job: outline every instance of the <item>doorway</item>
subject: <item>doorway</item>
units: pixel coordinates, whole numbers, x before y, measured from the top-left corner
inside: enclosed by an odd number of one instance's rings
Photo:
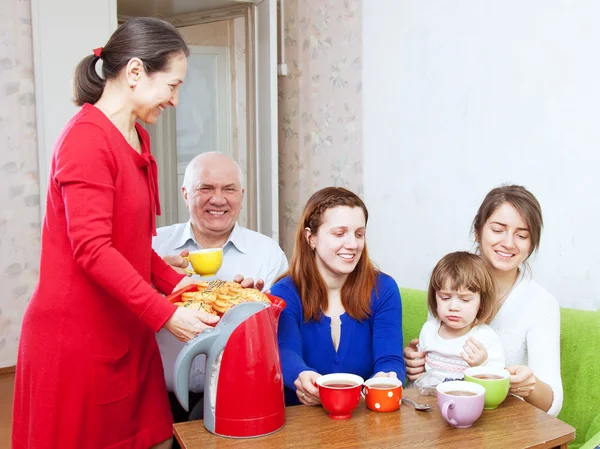
[[[181,187],[185,168],[192,158],[203,152],[218,151],[228,154],[240,163],[245,176],[245,198],[238,224],[263,233],[278,240],[278,181],[276,88],[277,74],[276,57],[277,43],[276,0],[255,1],[209,0],[202,1],[184,0],[169,2],[130,0],[117,0],[119,23],[130,17],[153,15],[173,23],[179,30],[191,49],[186,80],[181,87],[178,108],[165,110],[156,124],[145,126],[151,137],[152,151],[159,167],[159,185],[163,214],[157,218],[157,226],[187,221],[189,217],[181,195]]]
[[[171,141],[174,137],[176,144],[159,150],[173,152],[166,157],[176,158],[177,173],[176,186],[182,186],[186,167],[193,158],[201,153],[217,151],[230,155],[240,162],[244,171],[245,156],[242,161],[238,156],[240,151],[237,125],[239,121],[237,115],[245,105],[245,101],[237,107],[236,84],[240,83],[245,90],[245,74],[239,79],[232,75],[229,46],[227,41],[223,44],[211,46],[201,45],[191,45],[187,39],[190,51],[186,81],[180,88],[178,108],[170,111],[175,114],[175,136],[169,136]],[[182,195],[178,195],[178,209],[176,222],[188,221],[187,212]],[[204,33],[207,25],[198,25],[185,34]],[[241,225],[246,226],[246,218],[241,215],[239,221]],[[218,22],[217,26],[223,24],[226,32],[228,27],[226,22]],[[242,138],[245,143],[245,125]]]

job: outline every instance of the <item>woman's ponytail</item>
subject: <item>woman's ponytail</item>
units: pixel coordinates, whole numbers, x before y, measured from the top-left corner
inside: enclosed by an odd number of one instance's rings
[[[75,70],[73,88],[73,101],[77,106],[81,106],[85,103],[95,104],[101,97],[107,81],[116,79],[132,58],[138,58],[143,62],[146,73],[150,74],[168,69],[171,55],[178,54],[189,55],[189,49],[180,33],[172,24],[156,18],[148,17],[137,17],[128,20],[117,28],[113,34],[103,47],[96,48],[91,55],[87,56],[80,62]],[[96,71],[96,64],[102,58],[102,77]]]
[[[76,106],[83,106],[84,103],[94,104],[99,100],[103,92],[105,84],[105,80],[100,77],[96,71],[96,64],[99,58],[94,53],[82,59],[75,71],[73,85],[73,100]]]

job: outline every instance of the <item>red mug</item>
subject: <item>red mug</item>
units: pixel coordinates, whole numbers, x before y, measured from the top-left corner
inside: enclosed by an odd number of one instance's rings
[[[364,380],[359,376],[351,374],[338,373],[321,376],[316,380],[316,384],[319,390],[319,394],[322,405],[329,412],[329,416],[334,419],[347,419],[351,417],[353,411],[359,403],[362,387]]]

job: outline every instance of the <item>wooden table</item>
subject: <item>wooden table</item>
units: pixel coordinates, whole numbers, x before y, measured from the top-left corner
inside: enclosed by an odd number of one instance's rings
[[[201,421],[174,424],[174,433],[183,449],[236,448],[315,448],[319,447],[336,448],[422,448],[467,449],[490,448],[506,449],[533,448],[537,449],[554,448],[567,449],[567,443],[575,438],[575,428],[510,395],[496,410],[485,411],[476,423],[469,429],[457,429],[450,426],[443,419],[434,397],[422,397],[415,389],[404,391],[405,396],[418,402],[433,404],[430,412],[417,412],[409,405],[402,405],[399,412],[379,413],[369,411],[362,400],[350,419],[342,421],[330,419],[322,407],[295,406],[286,408],[286,426],[270,436],[251,439],[233,439],[215,436],[207,431]]]

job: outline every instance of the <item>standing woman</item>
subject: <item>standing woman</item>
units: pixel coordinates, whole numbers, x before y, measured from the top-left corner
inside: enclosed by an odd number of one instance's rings
[[[271,289],[271,293],[285,300],[286,304],[279,321],[278,338],[286,399],[286,404],[316,405],[320,403],[319,394],[314,382],[321,375],[344,372],[358,375],[364,378],[377,377],[397,377],[404,382],[405,370],[402,354],[402,331],[401,300],[398,287],[394,279],[376,269],[369,258],[365,239],[368,214],[366,206],[357,195],[343,188],[328,187],[313,194],[306,205],[297,229],[294,251],[289,270]]]
[[[479,254],[488,264],[496,282],[498,291],[497,302],[498,311],[490,325],[500,337],[503,344],[511,382],[510,392],[521,397],[526,401],[554,416],[558,415],[562,407],[563,393],[560,369],[560,311],[558,303],[552,295],[532,279],[526,261],[539,246],[543,224],[541,206],[533,194],[521,186],[510,185],[496,188],[490,191],[483,201],[473,221],[473,230]],[[424,371],[425,355],[415,349],[416,339],[405,350],[405,358],[409,380],[416,379]]]
[[[51,165],[45,218],[43,223],[39,282],[24,316],[17,363],[12,444],[13,449],[122,448],[142,449],[171,447],[172,419],[155,333],[163,327],[185,342],[214,321],[209,315],[174,306],[155,290],[167,294],[189,282],[167,265],[151,248],[151,238],[155,231],[155,214],[160,213],[156,164],[150,152],[148,135],[136,120],[154,124],[165,108],[176,106],[179,87],[186,75],[188,47],[174,26],[157,19],[136,17],[118,28],[104,47],[97,49],[78,64],[74,80],[75,103],[82,107],[64,128],[54,148]],[[102,78],[96,73],[96,63],[102,59]]]

